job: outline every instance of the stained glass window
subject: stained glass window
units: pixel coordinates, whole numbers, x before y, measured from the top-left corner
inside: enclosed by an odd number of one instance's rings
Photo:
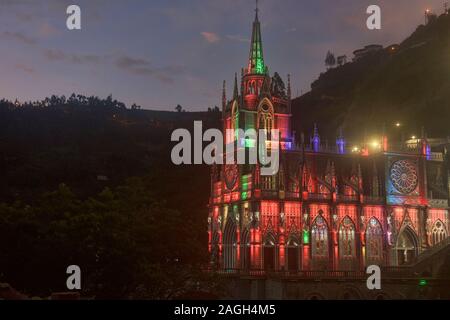
[[[351,258],[355,257],[355,227],[351,219],[347,215],[343,220],[339,229],[339,252],[341,258]]]
[[[383,258],[383,233],[382,228],[380,223],[377,219],[372,217],[369,221],[366,231],[366,253],[367,261],[380,260]]]
[[[320,214],[315,220],[311,229],[312,235],[312,253],[313,257],[326,258],[328,257],[328,229],[325,220]]]

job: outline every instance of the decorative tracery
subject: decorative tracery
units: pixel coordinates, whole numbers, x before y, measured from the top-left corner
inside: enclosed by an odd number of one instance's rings
[[[318,215],[313,224],[311,229],[312,235],[312,253],[313,257],[326,258],[328,257],[328,230],[327,225],[322,215]]]
[[[343,220],[339,229],[339,250],[341,258],[353,258],[355,255],[355,227],[351,219],[347,215]]]
[[[381,260],[383,256],[382,245],[383,247],[383,233],[382,228],[380,222],[376,218],[372,217],[369,221],[366,231],[366,250],[367,260],[370,261],[377,260]]]
[[[390,178],[395,189],[403,194],[409,194],[415,190],[418,184],[418,176],[416,166],[411,161],[405,160],[400,160],[393,163],[391,167],[390,174]]]
[[[432,231],[432,244],[435,245],[442,241],[447,237],[447,233],[444,225],[439,219],[434,225]]]

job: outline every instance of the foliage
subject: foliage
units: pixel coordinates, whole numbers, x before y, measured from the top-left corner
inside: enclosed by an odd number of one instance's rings
[[[103,298],[118,298],[133,297],[159,299],[170,299],[192,289],[193,284],[201,283],[202,288],[212,284],[203,280],[199,267],[206,259],[205,245],[190,235],[197,227],[178,211],[166,208],[163,202],[157,201],[149,190],[152,179],[144,179],[132,178],[125,185],[112,190],[106,188],[98,196],[84,200],[79,200],[66,185],[62,184],[56,191],[44,194],[37,203],[31,206],[18,203],[0,206],[0,267],[1,281],[6,281],[18,289],[34,295],[47,295],[52,292],[65,290],[66,268],[72,264],[80,265],[82,272],[83,294]]]
[[[361,139],[363,135],[372,136],[380,133],[384,122],[389,129],[396,122],[402,122],[402,129],[407,136],[419,134],[423,125],[429,136],[446,136],[450,134],[448,123],[450,116],[449,102],[450,98],[450,15],[443,15],[425,26],[421,24],[412,35],[402,42],[398,48],[390,47],[338,68],[328,70],[313,83],[311,91],[293,101],[293,123],[299,125],[302,130],[310,130],[313,122],[327,123],[326,129],[322,124],[321,135],[335,137],[338,127],[343,126],[347,138]]]

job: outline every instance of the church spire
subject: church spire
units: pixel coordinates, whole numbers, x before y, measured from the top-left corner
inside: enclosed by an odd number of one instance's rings
[[[235,73],[234,86],[233,95],[233,99],[237,99],[239,95],[238,86],[237,77],[237,73]]]
[[[222,113],[225,114],[226,104],[227,103],[226,98],[226,82],[224,79],[223,83],[222,94]]]
[[[266,68],[264,62],[261,32],[261,28],[258,15],[259,11],[258,4],[258,0],[256,2],[256,10],[255,19],[253,23],[252,35],[250,52],[249,57],[249,61],[247,73],[251,74],[266,74]]]

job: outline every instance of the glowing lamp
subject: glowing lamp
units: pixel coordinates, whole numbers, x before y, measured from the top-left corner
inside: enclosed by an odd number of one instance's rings
[[[426,279],[420,279],[419,282],[419,286],[423,287],[427,285],[428,284]]]
[[[371,144],[373,148],[379,148],[380,147],[380,143],[377,141],[373,141]]]

